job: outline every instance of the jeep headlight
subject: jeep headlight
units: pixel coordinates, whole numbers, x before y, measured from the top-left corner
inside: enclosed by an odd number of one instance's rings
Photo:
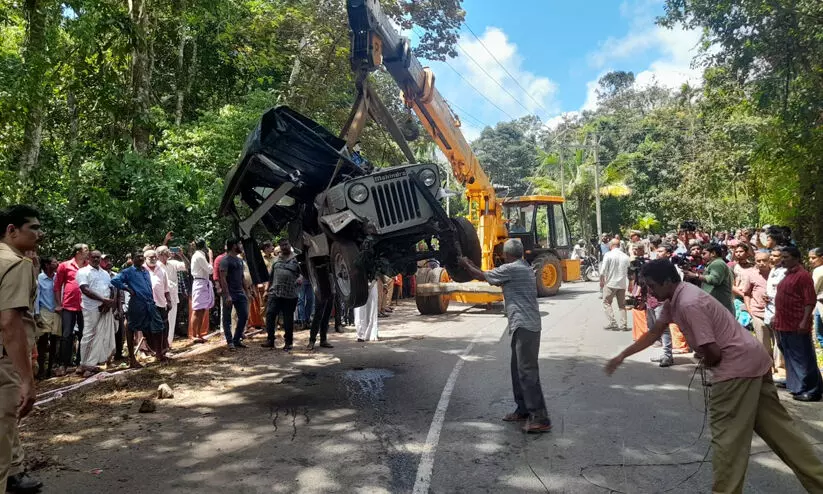
[[[368,199],[369,193],[367,188],[365,185],[358,183],[349,188],[348,194],[349,198],[355,203],[360,204],[364,203]]]
[[[433,170],[429,168],[426,168],[419,173],[419,177],[426,187],[430,187],[436,183],[438,178],[437,173]]]

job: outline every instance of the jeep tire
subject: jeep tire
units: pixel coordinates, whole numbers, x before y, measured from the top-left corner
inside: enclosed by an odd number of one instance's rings
[[[369,283],[366,272],[359,260],[359,250],[353,242],[345,240],[333,241],[330,250],[330,261],[337,292],[346,305],[353,308],[365,305],[368,301]]]
[[[482,251],[477,232],[473,224],[466,217],[459,217],[455,218],[451,218],[455,231],[456,240],[460,247],[463,256],[469,258],[477,267],[481,267],[482,261]],[[460,283],[465,282],[472,281],[473,277],[464,269],[458,265],[456,256],[445,255],[445,259],[449,260],[454,259],[454,265],[450,262],[446,266],[448,273],[452,280]]]

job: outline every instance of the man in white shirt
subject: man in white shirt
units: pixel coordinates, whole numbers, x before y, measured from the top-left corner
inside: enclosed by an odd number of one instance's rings
[[[192,285],[191,302],[192,317],[189,323],[189,339],[198,342],[202,342],[204,337],[208,332],[208,319],[207,314],[214,304],[214,288],[211,279],[213,272],[213,267],[207,257],[207,248],[205,239],[199,238],[194,241],[195,249],[191,259],[191,272],[193,279]]]
[[[626,291],[628,287],[628,270],[630,263],[630,258],[621,249],[621,242],[619,238],[613,238],[610,243],[610,251],[605,255],[601,264],[600,275],[600,286],[603,290],[603,304],[609,322],[605,329],[609,330],[618,330],[628,331],[625,304]],[[612,305],[614,297],[617,299],[619,324],[615,319]]]
[[[168,309],[168,323],[169,327],[168,338],[168,345],[171,346],[174,338],[178,310],[179,298],[178,288],[179,284],[179,273],[185,273],[187,270],[186,264],[182,261],[176,259],[172,259],[172,251],[166,246],[161,246],[156,249],[159,262],[165,270],[167,276],[169,289],[170,301]]]
[[[573,248],[572,254],[570,258],[573,259],[584,259],[586,256],[585,241],[581,238]]]
[[[97,365],[107,360],[114,348],[114,336],[115,328],[112,310],[114,302],[110,275],[100,265],[102,254],[98,251],[92,251],[89,255],[89,265],[78,270],[76,279],[82,295],[81,304],[84,320],[84,330],[80,345],[81,364],[77,369],[78,374],[99,371]]]
[[[144,254],[146,261],[144,268],[149,274],[151,283],[153,297],[156,308],[164,322],[164,335],[167,340],[162,343],[167,343],[168,321],[168,311],[171,304],[171,298],[168,279],[165,269],[158,261],[158,256],[156,250],[146,250]],[[168,344],[163,344],[161,348],[163,354],[155,356],[162,361],[166,360],[165,353],[168,349]]]

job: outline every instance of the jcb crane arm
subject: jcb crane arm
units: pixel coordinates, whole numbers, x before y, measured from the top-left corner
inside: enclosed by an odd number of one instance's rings
[[[351,55],[352,69],[359,84],[371,73],[384,66],[402,91],[405,104],[414,110],[426,130],[449,161],[455,178],[465,187],[469,206],[469,219],[477,228],[483,254],[483,269],[488,270],[494,267],[493,259],[494,247],[508,236],[502,217],[502,204],[498,201],[493,186],[460,130],[460,122],[436,88],[434,73],[427,67],[423,67],[412,51],[409,39],[400,35],[383,12],[378,0],[347,0],[347,9],[352,38],[351,43]]]

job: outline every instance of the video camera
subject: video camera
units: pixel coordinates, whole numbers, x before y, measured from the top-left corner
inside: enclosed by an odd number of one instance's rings
[[[628,271],[630,275],[637,275],[645,264],[650,260],[644,257],[636,257],[631,261],[629,266]]]

